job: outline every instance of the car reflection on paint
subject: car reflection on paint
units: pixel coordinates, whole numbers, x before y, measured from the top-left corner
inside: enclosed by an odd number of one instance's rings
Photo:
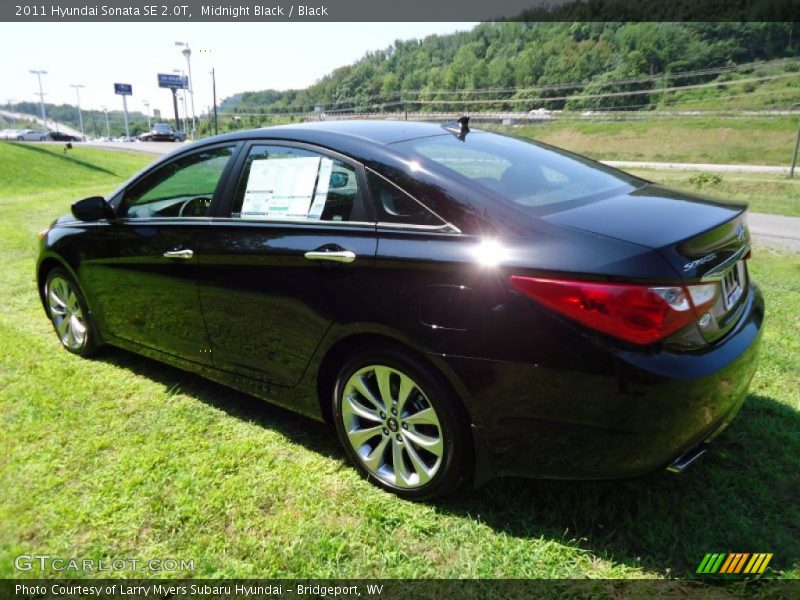
[[[42,234],[37,274],[43,305],[64,348],[87,357],[104,344],[119,345],[333,424],[347,454],[362,474],[381,487],[408,498],[433,498],[496,476],[596,479],[632,477],[661,469],[684,470],[736,415],[755,370],[764,306],[747,270],[750,247],[743,206],[672,191],[554,147],[475,130],[464,120],[443,125],[406,122],[337,121],[236,132],[192,144],[146,168],[109,196],[83,199]]]

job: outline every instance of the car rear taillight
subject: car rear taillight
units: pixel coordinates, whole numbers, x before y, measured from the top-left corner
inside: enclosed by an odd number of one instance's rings
[[[715,283],[666,286],[639,284],[593,282],[511,276],[510,281],[516,289],[551,309],[595,330],[635,344],[649,344],[662,339],[694,322],[710,308],[717,298],[719,285]]]

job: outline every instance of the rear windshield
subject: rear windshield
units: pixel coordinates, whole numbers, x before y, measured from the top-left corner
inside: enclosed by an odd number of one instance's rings
[[[392,145],[411,157],[424,162],[432,162],[452,175],[464,178],[539,214],[555,212],[617,192],[621,193],[646,185],[644,181],[593,161],[566,152],[513,138],[482,132],[472,132],[462,141],[452,134],[407,140]]]

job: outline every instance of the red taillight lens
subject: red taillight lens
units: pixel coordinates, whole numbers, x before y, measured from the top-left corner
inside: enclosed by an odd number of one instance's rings
[[[664,338],[695,321],[717,299],[717,284],[702,284],[687,286],[661,286],[615,283],[605,283],[512,276],[510,280],[515,288],[550,308],[593,329],[635,344],[649,344]]]

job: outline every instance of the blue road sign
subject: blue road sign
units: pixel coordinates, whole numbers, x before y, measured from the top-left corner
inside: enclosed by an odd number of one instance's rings
[[[157,74],[159,87],[175,89],[188,89],[188,77],[177,74],[166,74],[160,73]]]
[[[130,84],[118,83],[114,83],[114,88],[115,94],[122,95],[132,95],[132,85]]]

